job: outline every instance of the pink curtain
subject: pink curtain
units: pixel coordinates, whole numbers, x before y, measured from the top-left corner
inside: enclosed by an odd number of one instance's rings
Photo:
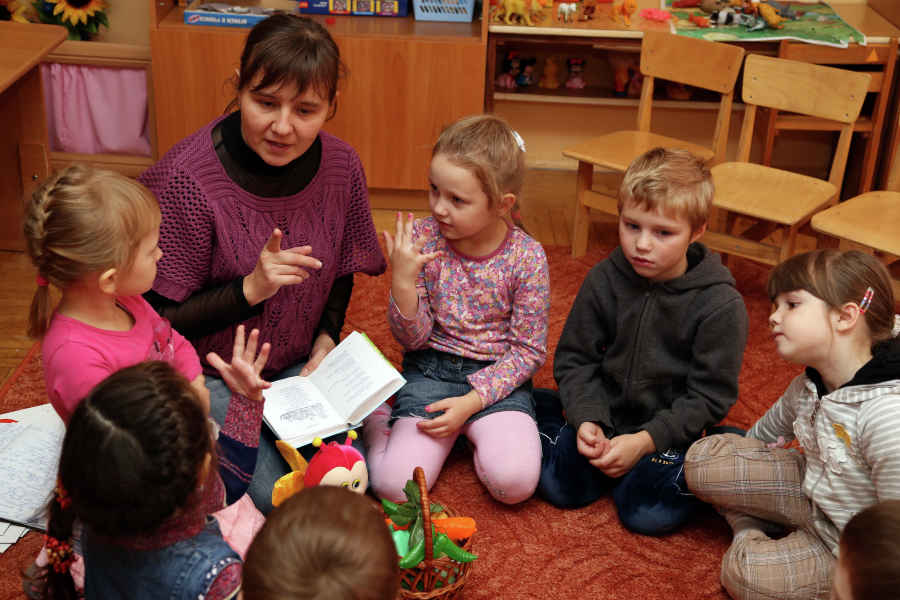
[[[132,156],[151,156],[145,70],[135,68],[106,67],[51,63],[42,63],[42,73],[50,146],[51,151],[96,154],[112,154]]]

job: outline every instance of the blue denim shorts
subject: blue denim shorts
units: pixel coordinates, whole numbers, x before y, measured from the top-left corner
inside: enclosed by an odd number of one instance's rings
[[[403,375],[407,382],[397,393],[391,417],[391,425],[396,419],[409,417],[432,418],[442,415],[443,411],[429,413],[424,410],[426,406],[446,398],[463,396],[473,389],[467,380],[467,376],[479,371],[492,364],[492,361],[475,360],[428,348],[408,353],[404,357],[402,365]],[[532,394],[532,381],[529,379],[508,396],[471,416],[465,423],[470,423],[492,413],[503,411],[521,411],[535,419],[535,415]]]

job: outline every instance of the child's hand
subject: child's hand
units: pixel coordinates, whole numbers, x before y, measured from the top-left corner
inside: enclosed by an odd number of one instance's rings
[[[273,296],[284,285],[290,285],[300,283],[309,277],[309,273],[303,268],[321,268],[321,262],[312,257],[308,256],[312,251],[311,246],[296,247],[282,251],[280,247],[282,235],[280,229],[275,229],[260,253],[257,264],[252,272],[244,278],[243,287],[243,292],[248,303],[253,306]]]
[[[771,443],[767,444],[767,447],[772,448],[784,448],[786,444],[785,437],[783,436],[778,436],[778,438],[776,442]]]
[[[210,394],[205,385],[205,377],[201,372],[191,383],[191,384],[200,400],[206,416],[209,416],[210,404]]]
[[[251,400],[259,401],[263,399],[262,390],[268,388],[272,385],[261,378],[260,374],[266,363],[270,349],[270,344],[266,343],[261,348],[259,356],[255,358],[259,331],[254,328],[245,347],[244,326],[240,325],[237,329],[231,365],[229,365],[215,353],[208,353],[207,358],[209,364],[216,368],[232,392],[237,393]]]
[[[430,420],[419,422],[417,427],[436,438],[442,438],[452,435],[465,423],[468,418],[482,409],[482,400],[476,391],[472,390],[464,396],[447,398],[425,407],[426,412],[444,411],[443,415]]]
[[[589,461],[592,465],[598,468],[609,477],[617,478],[626,474],[644,457],[657,451],[655,444],[649,434],[645,431],[641,431],[635,434],[626,434],[611,439],[609,451],[601,458]]]
[[[414,242],[412,238],[413,233],[414,215],[410,212],[405,225],[402,218],[402,213],[398,212],[397,215],[395,235],[393,239],[387,231],[383,232],[387,250],[392,269],[392,288],[394,283],[410,285],[414,285],[423,266],[442,255],[441,251],[421,255],[421,251],[428,239],[427,235],[420,235]]]
[[[605,436],[601,427],[595,423],[591,422],[585,422],[579,428],[577,434],[577,448],[579,453],[589,459],[589,461],[599,459],[607,453],[610,447],[610,442]]]

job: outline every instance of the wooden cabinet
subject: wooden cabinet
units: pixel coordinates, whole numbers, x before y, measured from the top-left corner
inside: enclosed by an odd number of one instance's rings
[[[442,127],[457,118],[482,111],[483,104],[487,35],[480,23],[428,23],[409,18],[339,17],[328,27],[337,42],[351,75],[338,99],[337,115],[323,128],[352,145],[361,156],[370,188],[423,189],[427,186],[428,149],[433,145]],[[150,13],[157,18],[150,31],[158,146],[160,154],[222,113],[234,93],[226,82],[236,69],[248,29],[184,25],[183,9],[174,5],[174,0],[152,0]],[[310,15],[324,24],[325,16]]]

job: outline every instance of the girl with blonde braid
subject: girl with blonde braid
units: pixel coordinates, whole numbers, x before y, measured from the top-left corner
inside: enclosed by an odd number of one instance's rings
[[[157,245],[161,215],[153,194],[144,186],[118,173],[77,165],[52,174],[26,202],[24,232],[28,255],[37,271],[37,289],[31,305],[28,326],[28,336],[43,341],[42,358],[48,399],[66,424],[76,406],[95,385],[114,372],[150,358],[167,360],[193,384],[208,411],[208,396],[198,356],[191,344],[169,326],[140,295],[151,288],[162,253]],[[60,303],[52,311],[49,283],[62,292]]]

